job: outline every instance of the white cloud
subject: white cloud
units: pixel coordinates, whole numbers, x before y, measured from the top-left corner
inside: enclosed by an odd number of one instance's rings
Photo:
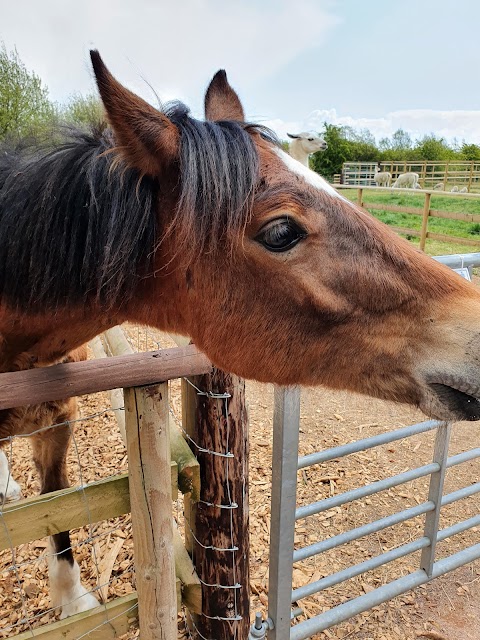
[[[323,122],[336,125],[346,125],[357,129],[368,128],[378,141],[381,137],[390,136],[398,129],[404,129],[415,139],[431,133],[445,138],[450,141],[454,138],[474,143],[480,143],[480,110],[453,110],[449,111],[422,109],[401,110],[388,113],[383,118],[356,118],[351,116],[338,114],[335,108],[324,110],[314,110],[299,126],[316,131],[323,129]]]
[[[298,133],[304,130],[299,122],[293,121],[284,121],[280,119],[273,119],[271,120],[262,120],[261,124],[271,129],[278,135],[281,140],[288,140],[287,132],[292,133]]]
[[[222,0],[186,0],[169,4],[152,0],[82,0],[25,0],[6,4],[2,8],[0,39],[4,40],[8,48],[17,46],[22,61],[42,77],[55,99],[62,99],[76,91],[85,92],[93,88],[87,50],[92,46],[99,49],[107,64],[120,80],[149,99],[153,96],[147,85],[147,81],[158,91],[160,98],[186,96],[190,104],[194,98],[200,105],[202,91],[211,76],[220,67],[226,68],[234,84],[245,91],[278,71],[302,53],[323,42],[327,33],[338,23],[329,0],[297,0],[293,6],[290,0],[230,2]],[[297,20],[302,26],[302,38],[292,35]]]

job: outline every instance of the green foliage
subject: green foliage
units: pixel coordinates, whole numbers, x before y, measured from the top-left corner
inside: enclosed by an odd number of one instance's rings
[[[62,118],[77,125],[89,126],[101,124],[105,120],[104,108],[99,98],[95,94],[90,94],[83,96],[80,94],[76,94],[71,97],[69,101],[62,111]]]
[[[321,135],[328,145],[326,150],[314,153],[311,157],[310,164],[311,168],[328,179],[333,179],[333,174],[341,172],[342,164],[351,159],[352,153],[352,148],[351,144],[345,137],[342,127],[331,125],[325,123],[325,130]]]
[[[462,156],[466,160],[480,161],[480,146],[475,144],[469,144],[463,143],[460,151]]]
[[[388,159],[392,160],[407,159],[411,154],[413,146],[413,143],[409,134],[402,129],[399,129],[393,134],[391,139],[386,137],[381,139],[379,142],[379,152],[380,150],[382,159]]]
[[[343,163],[347,161],[370,161],[375,162],[378,158],[378,150],[375,144],[375,140],[371,133],[367,130],[356,131],[349,127],[342,127],[325,123],[325,129],[321,136],[326,141],[328,146],[326,150],[315,153],[311,157],[310,163],[312,168],[328,179],[333,179],[333,174],[341,172]]]
[[[437,138],[432,134],[423,137],[415,146],[414,152],[416,156],[412,159],[425,160],[429,160],[433,161],[438,160],[449,160],[455,158],[457,155],[454,150],[450,148],[444,138]]]
[[[404,161],[456,161],[475,160],[480,162],[480,146],[475,144],[459,143],[456,139],[450,144],[442,137],[438,137],[433,134],[427,135],[413,142],[409,133],[400,128],[389,138],[384,136],[377,145],[374,137],[368,129],[357,131],[350,127],[333,125],[324,123],[324,130],[318,134],[325,139],[328,144],[327,150],[313,154],[310,159],[310,167],[331,181],[335,174],[341,173],[343,162],[359,162]]]
[[[18,138],[45,134],[51,128],[56,116],[56,109],[50,101],[48,95],[48,89],[42,85],[41,79],[34,72],[29,72],[21,60],[16,50],[8,52],[3,42],[0,46],[0,140],[9,137]]]

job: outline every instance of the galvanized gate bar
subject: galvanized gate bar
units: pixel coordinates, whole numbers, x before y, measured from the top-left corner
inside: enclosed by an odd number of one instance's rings
[[[331,587],[366,572],[410,554],[425,548],[429,546],[430,540],[426,536],[419,539],[401,546],[358,564],[351,566],[346,569],[330,575],[312,583],[307,584],[292,591],[291,602],[295,602],[320,591]],[[480,525],[480,515],[477,515],[439,531],[436,537],[436,543],[440,542],[448,538]],[[445,504],[442,499],[442,506]]]
[[[425,502],[383,518],[318,542],[295,550],[293,557],[294,562],[300,561],[312,556],[319,554],[341,545],[371,534],[431,511],[435,510],[435,503],[433,502]],[[476,494],[480,492],[480,482],[445,495],[441,499],[441,506],[447,506],[459,500]]]
[[[432,463],[377,481],[365,486],[342,493],[342,494],[300,507],[296,511],[295,516],[297,520],[323,512],[334,507],[340,506],[349,502],[372,495],[381,491],[392,488],[401,484],[426,476],[439,470],[441,466],[437,463]]]
[[[326,612],[295,625],[291,630],[289,640],[304,640],[314,634],[324,630],[349,618],[384,602],[446,573],[454,570],[468,563],[480,558],[480,543],[479,543],[436,562],[433,566],[431,578],[424,571],[420,570],[391,582],[368,593],[333,608]]]
[[[427,548],[423,549],[420,560],[420,569],[423,569],[430,578],[432,574],[434,561],[441,507],[441,502],[447,464],[448,453],[451,431],[451,423],[443,423],[438,427],[435,442],[433,460],[440,465],[439,471],[431,474],[429,489],[428,501],[436,504],[435,509],[426,514],[425,522],[424,535],[429,538],[430,544]]]
[[[441,542],[445,539],[466,531],[480,524],[480,515],[476,515],[466,520],[462,521],[440,531],[437,536],[437,542]]]
[[[447,468],[450,468],[457,465],[470,460],[480,457],[480,448],[475,448],[450,457],[448,459],[446,464]]]
[[[480,482],[469,486],[462,488],[444,496],[442,499],[442,506],[448,505],[460,499],[466,498],[476,494],[480,492]]]
[[[421,504],[361,526],[301,548],[294,551],[293,560],[295,562],[301,561],[318,554],[323,553],[336,547],[350,542],[379,531],[412,518],[422,515],[435,509],[435,503],[432,501]]]
[[[307,596],[309,596],[357,576],[377,568],[388,563],[419,551],[430,544],[429,538],[424,537],[398,547],[389,551],[335,573],[327,576],[315,582],[307,584],[292,591],[291,601],[295,602]]]
[[[273,427],[274,431],[272,469],[271,525],[269,583],[269,618],[274,621],[274,628],[268,631],[268,640],[288,640],[290,633],[290,601],[292,580],[297,474],[300,410],[300,392],[299,388],[287,389],[275,388]]]
[[[446,469],[480,457],[480,447],[448,457],[448,446],[451,426],[434,420],[427,421],[298,458],[299,394],[294,391],[295,399],[289,403],[287,391],[277,391],[275,400],[273,473],[272,478],[272,517],[270,555],[271,560],[269,594],[269,640],[303,640],[334,625],[457,568],[480,557],[480,543],[435,562],[436,544],[448,538],[480,525],[480,514],[438,531],[440,508],[480,492],[479,482],[442,496]],[[291,512],[296,506],[296,475],[292,452],[297,452],[296,468],[301,469],[429,431],[438,428],[435,441],[433,462],[314,503],[298,507],[293,518]],[[293,542],[295,521],[380,492],[429,475],[430,481],[428,500],[423,503],[295,550]],[[293,562],[298,562],[426,513],[424,536],[296,589],[292,589]],[[291,627],[290,616],[292,603],[418,551],[422,552],[420,569]]]
[[[372,448],[435,429],[441,424],[439,421],[429,420],[392,431],[386,432],[370,437],[353,442],[303,456],[299,457],[298,462],[298,468],[300,469],[317,464],[322,463],[354,453]]]

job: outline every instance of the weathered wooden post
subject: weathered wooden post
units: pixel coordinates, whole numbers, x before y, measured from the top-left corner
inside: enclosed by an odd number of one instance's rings
[[[363,205],[363,188],[358,188],[357,193],[357,202],[360,207],[364,206]]]
[[[420,241],[420,248],[423,252],[425,249],[426,240],[427,234],[428,224],[428,220],[430,213],[430,207],[431,193],[425,193],[425,197],[423,213],[421,230]]]
[[[142,640],[177,640],[177,604],[172,513],[171,469],[169,436],[168,383],[153,386],[124,389],[127,448],[129,463],[129,480],[135,567],[139,611],[140,633]]]
[[[187,521],[187,545],[192,553],[197,572],[202,582],[203,615],[192,617],[193,625],[203,637],[218,640],[244,639],[249,635],[249,607],[248,428],[244,381],[233,375],[215,369],[212,374],[197,376],[182,381],[182,408],[184,428],[197,446],[196,451],[201,471],[201,499],[195,504],[187,500],[185,510]]]

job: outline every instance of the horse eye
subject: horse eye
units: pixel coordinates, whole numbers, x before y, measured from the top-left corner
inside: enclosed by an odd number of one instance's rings
[[[308,141],[312,141],[315,139],[312,138],[308,138]]]
[[[260,232],[255,239],[260,243],[268,250],[274,252],[281,252],[286,251],[294,247],[300,240],[304,239],[307,235],[305,231],[289,218],[281,218],[269,222]]]

